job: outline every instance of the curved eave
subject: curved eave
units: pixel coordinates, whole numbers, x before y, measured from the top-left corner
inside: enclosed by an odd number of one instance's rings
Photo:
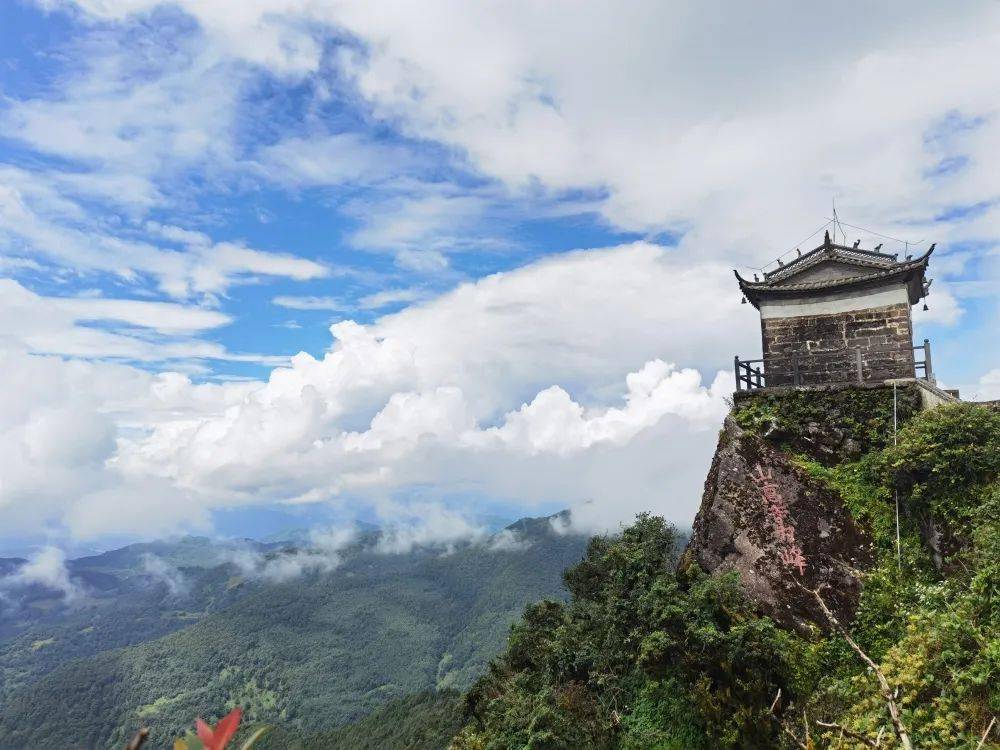
[[[875,287],[902,281],[907,287],[910,304],[916,304],[924,294],[924,276],[930,256],[936,248],[933,244],[928,251],[919,258],[904,262],[883,271],[866,273],[840,279],[826,280],[812,282],[794,283],[755,282],[744,279],[738,272],[734,270],[741,291],[746,299],[758,309],[762,300],[769,298],[784,298],[833,294]]]
[[[747,280],[740,276],[738,270],[734,269],[733,272],[738,282],[741,291],[743,295],[755,308],[759,309],[758,288],[761,285]]]

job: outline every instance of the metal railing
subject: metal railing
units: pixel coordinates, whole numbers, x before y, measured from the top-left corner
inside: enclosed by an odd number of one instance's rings
[[[764,372],[762,367],[752,367],[753,364],[763,363],[764,359],[750,360],[740,360],[738,354],[734,358],[734,365],[736,377],[736,387],[737,391],[748,390],[764,387],[766,381]]]
[[[918,375],[920,378],[933,383],[934,379],[932,366],[930,342],[925,338],[922,345],[912,347],[914,352],[923,351],[923,361],[916,360],[916,354],[914,363],[915,371],[922,374]]]
[[[878,349],[845,348],[771,355],[764,359],[741,360],[738,355],[733,358],[737,391],[750,390],[766,387],[791,387],[808,385],[876,382],[892,378],[904,362],[899,361],[900,350],[886,347]],[[934,383],[929,340],[925,339],[923,344],[912,347],[915,353],[923,352],[923,360],[913,357],[913,376]]]

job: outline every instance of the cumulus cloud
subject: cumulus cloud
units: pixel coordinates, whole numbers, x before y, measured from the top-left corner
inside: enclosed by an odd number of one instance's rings
[[[606,515],[580,512],[581,523],[613,525],[636,510],[652,508],[681,519],[691,512],[731,378],[720,373],[707,383],[695,368],[674,366],[656,356],[666,350],[711,372],[711,364],[728,360],[733,332],[753,328],[732,315],[739,308],[721,267],[676,263],[666,248],[640,244],[566,255],[458,287],[455,291],[366,325],[343,321],[331,327],[337,341],[321,360],[301,353],[266,380],[198,385],[178,373],[154,375],[132,368],[6,352],[9,370],[17,373],[0,401],[0,441],[9,460],[0,485],[0,513],[10,529],[52,524],[80,538],[113,532],[143,535],[209,527],[213,510],[265,503],[331,502],[384,508],[417,492],[429,503],[456,496],[504,500],[528,511],[550,503],[580,505],[591,499]],[[407,523],[391,531],[384,544],[399,549],[436,537],[445,540],[471,536],[464,513],[444,514],[432,524]],[[693,320],[685,300],[693,297],[719,300]]]
[[[628,481],[606,461],[619,451],[628,452],[637,438],[668,426],[675,439],[656,462],[661,468],[689,462],[709,442],[724,411],[732,377],[720,374],[706,385],[697,369],[677,367],[654,357],[664,349],[707,365],[728,358],[727,340],[739,326],[730,316],[739,304],[720,289],[726,272],[713,266],[686,267],[672,262],[665,248],[640,244],[555,258],[464,286],[435,300],[383,318],[368,327],[345,321],[330,328],[338,341],[322,359],[297,354],[289,368],[274,369],[268,382],[216,416],[161,422],[140,439],[123,439],[110,465],[125,476],[153,476],[196,494],[236,503],[280,499],[290,502],[377,498],[387,493],[428,486],[438,493],[477,492],[514,499],[529,508],[545,502],[614,501],[624,514],[643,501],[673,516],[683,516],[693,504],[698,485],[682,470],[673,491],[689,497],[666,500],[654,486]],[[716,296],[720,301],[692,322],[684,298]],[[661,293],[667,287],[683,292],[679,298]]]
[[[160,422],[199,418],[220,412],[243,399],[252,386],[244,383],[194,384],[187,376],[176,373],[153,374],[128,366],[33,355],[18,348],[0,348],[0,368],[5,374],[5,387],[0,392],[0,527],[4,535],[63,528],[83,538],[117,530],[149,537],[171,528],[204,528],[207,523],[205,503],[161,481],[142,477],[126,478],[106,466],[116,453],[118,436],[133,431],[143,432]]]

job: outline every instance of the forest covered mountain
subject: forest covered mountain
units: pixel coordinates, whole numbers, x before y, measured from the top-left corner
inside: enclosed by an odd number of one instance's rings
[[[754,396],[738,402],[723,431],[692,539],[685,549],[662,518],[642,517],[616,538],[591,540],[585,559],[565,573],[570,599],[533,604],[513,629],[505,651],[465,696],[466,724],[451,750],[512,750],[523,748],[654,750],[915,748],[941,750],[1000,749],[997,718],[1000,714],[1000,411],[975,404],[953,404],[921,412],[913,393],[899,393],[896,414],[904,423],[893,441],[893,389],[882,387]],[[898,547],[894,503],[898,492],[900,510]]]
[[[37,584],[8,593],[0,631],[0,748],[42,747],[120,748],[141,723],[164,742],[189,730],[194,717],[218,715],[231,705],[242,705],[250,722],[266,722],[280,727],[269,746],[292,746],[345,725],[396,699],[418,701],[421,691],[438,690],[443,697],[468,687],[502,646],[510,624],[530,601],[562,596],[561,572],[583,554],[585,539],[556,532],[545,518],[524,520],[495,535],[448,550],[433,548],[397,553],[378,551],[378,533],[370,530],[328,559],[324,553],[278,543],[222,545],[200,538],[133,546],[67,563],[74,594],[66,602],[63,593]],[[24,562],[10,561],[8,577]],[[335,735],[327,735],[324,746],[334,746]]]

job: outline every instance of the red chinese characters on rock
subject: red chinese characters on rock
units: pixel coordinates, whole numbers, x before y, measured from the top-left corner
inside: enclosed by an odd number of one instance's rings
[[[761,491],[762,496],[773,525],[779,548],[779,557],[782,563],[797,570],[800,576],[804,574],[806,566],[806,560],[801,548],[796,541],[794,525],[789,521],[789,509],[774,479],[773,471],[769,466],[766,470],[758,463],[752,475]]]

